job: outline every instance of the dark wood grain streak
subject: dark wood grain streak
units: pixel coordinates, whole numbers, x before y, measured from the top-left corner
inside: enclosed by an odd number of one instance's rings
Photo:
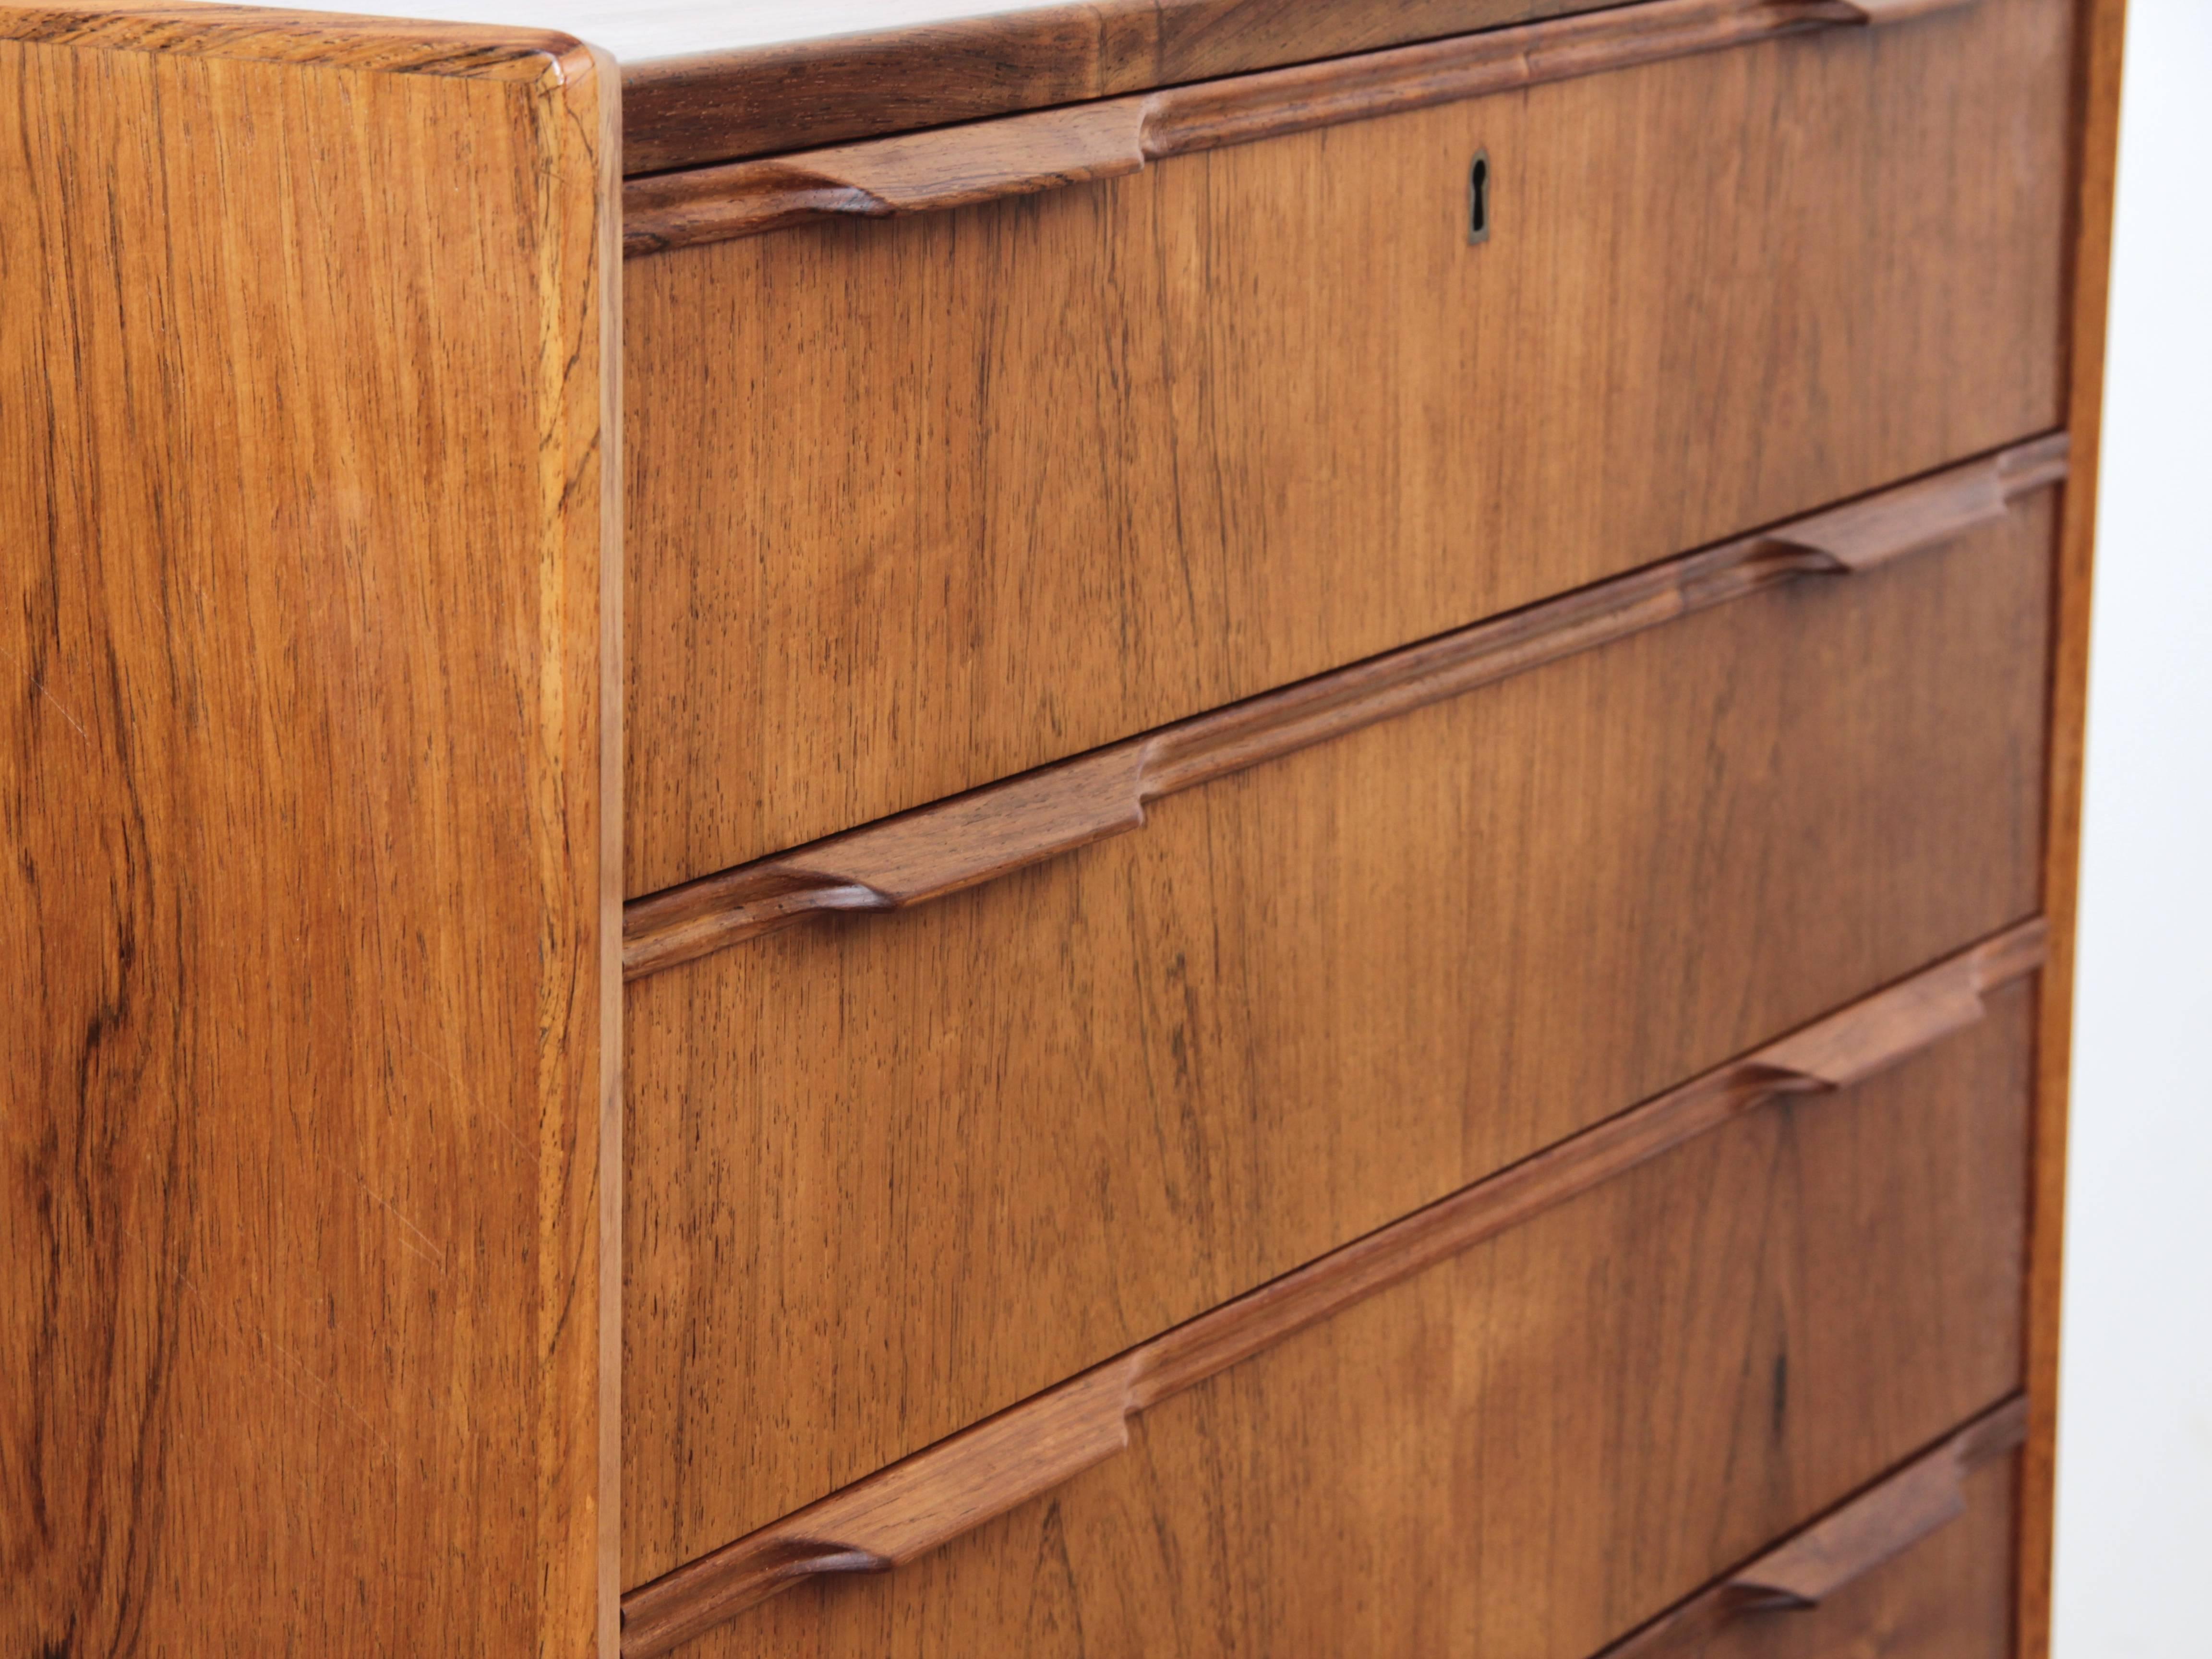
[[[2058,433],[1917,481],[1341,670],[1022,776],[629,902],[624,909],[624,975],[630,980],[815,917],[908,908],[1143,825],[1146,803],[1563,658],[1799,577],[1859,573],[2002,518],[2012,501],[2064,477],[2068,441]]]
[[[466,1651],[575,1659],[612,1634],[620,1229],[605,1192],[619,1170],[618,706],[622,578],[614,451],[616,78],[611,64],[563,37],[253,11],[0,7],[0,1651],[13,1656]]]
[[[1975,1468],[2019,1447],[2027,1437],[2027,1404],[2018,1395],[1964,1427],[1937,1447],[1649,1625],[1606,1648],[1597,1659],[1680,1659],[1705,1651],[1724,1630],[1755,1614],[1816,1610],[1841,1590],[1967,1512],[1966,1478]]]
[[[2045,928],[2039,921],[2024,925],[1626,1112],[1438,1202],[628,1594],[623,1601],[625,1659],[650,1659],[800,1581],[826,1574],[889,1571],[1123,1449],[1132,1417],[1376,1292],[1784,1094],[1826,1093],[1850,1087],[1978,1021],[1987,994],[2036,969],[2043,957]]]
[[[632,179],[623,186],[623,246],[630,256],[773,231],[825,216],[878,217],[944,210],[1137,172],[1153,161],[1832,27],[1893,22],[1969,3],[1969,0],[1650,0],[1644,3],[1349,58],[786,156]]]

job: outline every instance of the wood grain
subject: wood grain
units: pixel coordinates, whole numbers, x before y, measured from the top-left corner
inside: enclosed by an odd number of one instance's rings
[[[1968,1513],[1967,1483],[1975,1468],[2017,1449],[2027,1435],[2026,1397],[2014,1396],[1866,1492],[1632,1635],[1607,1646],[1598,1659],[1659,1659],[1711,1652],[1734,1629],[1776,1612],[1808,1612],[1827,1606],[1844,1590]],[[1823,1627],[1818,1640],[1837,1644],[1838,1632]]]
[[[2082,0],[2071,100],[2070,202],[2063,231],[2068,243],[2069,319],[2065,361],[2068,418],[2081,435],[2083,466],[2066,489],[2058,566],[2055,575],[2051,757],[2045,812],[2044,896],[2055,926],[2052,969],[2042,981],[2027,1364],[2032,1425],[2021,1468],[2016,1659],[2047,1659],[2050,1645],[2063,1227],[2087,684],[2112,211],[2124,21],[2124,0]]]
[[[0,9],[0,667],[9,684],[0,780],[7,842],[0,945],[14,969],[0,1016],[9,1102],[0,1119],[0,1651],[27,1655],[422,1651],[579,1656],[611,1635],[612,1471],[602,1456],[619,1375],[604,1364],[618,1283],[600,1182],[617,1122],[618,752],[609,728],[622,593],[611,443],[615,75],[568,40],[243,10]]]
[[[752,1607],[686,1650],[701,1656],[823,1656],[1407,1653],[1526,1659],[1585,1657],[1836,1506],[2017,1389],[2032,1000],[2025,984],[1994,993],[1988,1018],[1833,1100],[1784,1096],[1371,1297],[1154,1407],[1132,1424],[1130,1449],[895,1572],[820,1580]],[[1975,1616],[2004,1613],[2002,1572]]]
[[[2013,1596],[2018,1522],[2019,1458],[1996,1459],[1967,1475],[1963,1484],[1964,1514],[1901,1556],[1827,1598],[1813,1615],[1753,1616],[1730,1621],[1701,1650],[1705,1659],[1831,1659],[1838,1655],[1881,1655],[1885,1659],[2002,1659],[2014,1651]]]
[[[623,1651],[633,1659],[649,1659],[810,1577],[900,1567],[1127,1447],[1130,1419],[1306,1328],[1784,1095],[1832,1092],[1863,1081],[1982,1018],[1986,995],[2039,965],[2044,929],[2029,924],[1615,1117],[1204,1315],[1099,1367],[638,1589],[623,1598]],[[1805,1549],[1758,1583],[1817,1601]],[[1858,1536],[1864,1515],[1821,1537]]]
[[[1084,6],[1062,5],[630,64],[623,72],[626,170],[641,174],[997,116],[1385,48],[1592,9],[1589,0],[1101,0]],[[1835,19],[1927,9],[1917,0],[1845,0],[1818,9]]]
[[[1984,0],[1908,27],[1784,40],[1175,160],[1126,179],[908,220],[816,227],[630,261],[628,266],[629,894],[635,897],[938,799],[2057,428],[2069,0]],[[1465,242],[1466,167],[1478,147],[1493,156],[1498,231],[1480,248]]]
[[[1969,0],[1653,0],[1589,14],[1355,57],[836,148],[632,179],[623,187],[623,244],[632,256],[777,230],[824,216],[879,217],[945,210],[1137,172],[1156,161],[1751,43],[1820,28],[1901,21],[1967,3]]]
[[[1148,803],[1563,658],[1792,580],[1860,573],[2003,520],[2011,502],[2065,477],[2066,437],[2059,433],[1925,478],[1334,672],[981,790],[631,902],[624,908],[624,975],[633,979],[793,924],[843,913],[902,909],[1143,825]]]
[[[632,982],[629,988],[625,1576],[635,1585],[1595,1122],[2035,912],[2050,548],[2056,508],[2047,495],[1940,550],[1847,581],[1789,585],[1502,682],[1159,803],[1148,828],[905,914],[830,919]]]
[[[1175,82],[1211,78],[1510,24],[1581,9],[1583,0],[1092,0],[1091,4],[1046,6],[989,16],[630,65],[623,72],[626,170],[649,173],[1125,94]]]
[[[551,32],[224,4],[139,4],[14,3],[0,10],[0,40],[100,52],[153,52],[170,59],[207,58],[247,64],[291,64],[326,72],[345,70],[536,84],[571,70],[550,70],[548,65],[591,61],[571,37]],[[611,89],[603,101],[619,120],[618,97]]]

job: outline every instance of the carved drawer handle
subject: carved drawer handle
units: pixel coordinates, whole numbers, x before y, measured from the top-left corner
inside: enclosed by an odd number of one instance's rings
[[[2027,1401],[2017,1395],[1970,1424],[1934,1449],[1653,1622],[1605,1649],[1595,1659],[1678,1659],[1702,1652],[1723,1628],[1750,1614],[1815,1609],[1837,1592],[1965,1513],[1964,1481],[1973,1468],[2021,1445],[2027,1436]]]
[[[629,1593],[622,1599],[623,1659],[651,1659],[806,1577],[891,1570],[1045,1492],[1126,1447],[1129,1418],[1373,1294],[1782,1096],[1834,1092],[1899,1062],[1980,1018],[1985,996],[2042,965],[2047,928],[2033,920],[1485,1179]],[[1815,1529],[1826,1542],[1763,1558],[1762,1595],[1822,1594],[1824,1563],[1861,1533],[1842,1524],[1848,1510]]]
[[[629,902],[623,911],[623,974],[630,980],[796,923],[836,912],[904,908],[1142,825],[1148,802],[1674,619],[1802,576],[1861,572],[2004,517],[2010,501],[2064,477],[2068,439],[2059,433],[1780,526],[1657,565],[919,809]]]
[[[635,178],[623,186],[623,240],[629,256],[763,233],[828,216],[878,217],[948,209],[1137,172],[1156,160],[1832,27],[1889,24],[1960,7],[1971,0],[1650,0],[1642,3],[1340,58],[770,158]]]

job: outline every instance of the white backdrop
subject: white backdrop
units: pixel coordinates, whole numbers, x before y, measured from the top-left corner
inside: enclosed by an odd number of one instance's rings
[[[2094,616],[2060,1426],[2055,1651],[2057,1659],[2209,1659],[2212,1651],[2212,0],[2131,0],[2124,68],[2097,583]]]

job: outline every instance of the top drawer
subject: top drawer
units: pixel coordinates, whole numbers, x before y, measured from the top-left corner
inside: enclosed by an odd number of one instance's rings
[[[2056,426],[2069,8],[2064,0],[1979,0],[1978,5],[1875,29],[1828,29],[1163,161],[1128,177],[890,222],[823,223],[635,258],[627,268],[629,893],[647,892],[1017,771]],[[1468,240],[1468,173],[1479,150],[1489,159],[1490,236]]]

